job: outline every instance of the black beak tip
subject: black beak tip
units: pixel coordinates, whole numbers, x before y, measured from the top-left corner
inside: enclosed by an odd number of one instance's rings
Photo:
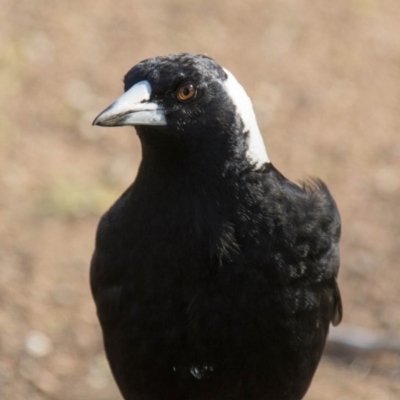
[[[110,122],[111,120],[103,117],[103,113],[101,113],[93,120],[92,125],[93,126],[100,126],[104,127],[115,126],[111,123]]]
[[[103,125],[101,121],[101,118],[100,118],[103,113],[104,112],[100,113],[99,115],[95,116],[97,117],[93,120],[92,125],[93,126],[101,126]]]
[[[106,123],[110,119],[104,116],[105,113],[111,109],[114,105],[114,103],[112,104],[104,110],[98,115],[97,116],[92,123],[92,126],[110,126]]]

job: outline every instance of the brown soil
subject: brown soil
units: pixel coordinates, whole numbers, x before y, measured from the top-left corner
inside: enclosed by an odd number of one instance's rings
[[[121,78],[129,68],[144,58],[174,52],[208,53],[233,72],[246,88],[253,100],[271,159],[284,174],[294,180],[314,174],[324,179],[337,200],[343,219],[342,264],[339,278],[345,309],[344,324],[397,333],[400,329],[400,116],[400,3],[396,0],[371,0],[305,1],[285,0],[211,1],[207,0],[89,1],[2,0],[0,14],[0,399],[100,400],[120,398],[112,379],[103,352],[102,341],[88,284],[88,270],[96,226],[101,214],[134,178],[140,158],[140,145],[133,129],[102,129],[90,126],[93,118],[122,92]],[[306,398],[310,400],[395,400],[400,398],[400,355],[384,354],[373,358],[352,358],[351,363],[324,358]]]

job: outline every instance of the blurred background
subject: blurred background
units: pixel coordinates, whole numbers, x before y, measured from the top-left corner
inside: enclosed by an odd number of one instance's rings
[[[90,126],[95,116],[122,93],[122,77],[133,65],[145,58],[176,52],[207,53],[233,72],[252,98],[270,158],[287,177],[295,181],[311,175],[325,180],[337,201],[343,217],[342,263],[339,280],[345,309],[344,324],[395,335],[400,331],[400,6],[399,0],[338,0],[334,2],[317,0],[225,0],[221,1],[199,0],[78,0],[51,2],[44,0],[1,0],[0,15],[0,399],[108,400],[120,398],[105,360],[100,332],[88,283],[89,264],[99,217],[135,178],[140,158],[140,145],[133,128],[107,129]],[[394,351],[362,355],[323,358],[306,400],[400,399],[400,355]]]

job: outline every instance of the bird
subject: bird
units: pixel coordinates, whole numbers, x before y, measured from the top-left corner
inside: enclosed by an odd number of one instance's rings
[[[133,67],[124,77],[124,93],[94,120],[93,125],[106,127],[133,126],[141,143],[142,159],[134,182],[101,218],[96,234],[95,247],[90,268],[90,285],[103,335],[105,351],[113,376],[125,400],[301,400],[307,392],[321,357],[330,325],[338,325],[342,318],[342,303],[337,282],[341,223],[337,206],[326,185],[319,179],[309,178],[299,183],[293,183],[282,175],[269,159],[249,96],[233,74],[207,55],[180,53],[146,59]]]

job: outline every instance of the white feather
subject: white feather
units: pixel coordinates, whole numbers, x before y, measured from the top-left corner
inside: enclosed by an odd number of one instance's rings
[[[245,129],[249,134],[248,139],[248,148],[247,155],[248,159],[259,167],[266,163],[270,163],[265,147],[262,136],[257,123],[251,100],[243,88],[230,71],[224,68],[224,70],[228,77],[224,83],[225,87],[235,106],[237,113],[243,122]]]

